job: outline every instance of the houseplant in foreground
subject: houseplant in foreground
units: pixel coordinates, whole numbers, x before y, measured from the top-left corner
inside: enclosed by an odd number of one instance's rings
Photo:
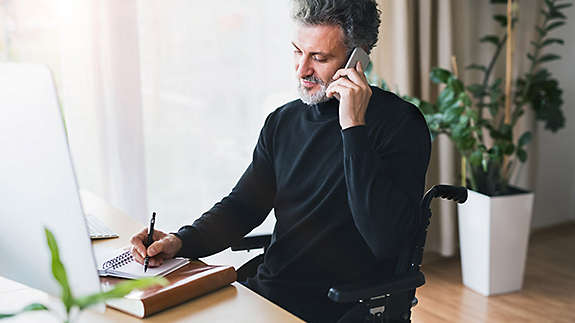
[[[514,81],[515,87],[513,92],[511,78],[513,28],[517,22],[518,6],[508,1],[507,15],[495,15],[494,20],[506,30],[499,35],[486,35],[479,41],[494,47],[493,55],[487,65],[471,64],[466,69],[481,71],[482,83],[467,85],[458,77],[455,64],[454,71],[436,68],[431,71],[431,81],[444,86],[435,103],[408,96],[402,97],[418,106],[424,115],[433,137],[443,133],[452,140],[463,159],[462,180],[471,189],[468,201],[458,207],[463,276],[464,284],[481,293],[487,295],[519,290],[522,285],[534,194],[509,185],[510,177],[516,167],[527,160],[526,148],[533,136],[529,130],[514,138],[514,128],[529,106],[534,111],[536,120],[543,122],[546,129],[555,132],[564,126],[562,91],[558,82],[544,66],[548,62],[559,60],[560,56],[547,52],[552,45],[563,45],[563,40],[552,36],[552,32],[566,24],[567,17],[562,11],[573,4],[565,1],[545,0],[539,13],[543,21],[535,27],[536,35],[526,56],[529,62],[529,70]],[[493,69],[502,51],[506,47],[506,78],[494,76]]]
[[[59,249],[54,236],[51,231],[45,228],[45,232],[48,246],[51,254],[51,266],[53,276],[60,286],[62,291],[60,298],[65,310],[64,317],[61,318],[65,323],[72,322],[74,317],[81,311],[93,305],[98,304],[112,298],[120,298],[126,295],[135,289],[142,289],[156,285],[167,285],[167,280],[162,277],[150,277],[134,280],[129,280],[118,284],[110,290],[85,296],[77,297],[74,296],[69,285],[66,271],[60,259],[59,253]],[[26,306],[16,313],[4,314],[0,314],[0,319],[12,317],[26,312],[37,311],[50,311],[59,318],[61,314],[45,305],[38,303],[34,303]]]

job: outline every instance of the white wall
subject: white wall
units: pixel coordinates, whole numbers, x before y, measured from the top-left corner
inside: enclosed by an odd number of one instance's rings
[[[571,7],[566,10],[569,20],[566,26],[555,32],[553,36],[565,39],[565,46],[554,46],[551,51],[562,56],[562,60],[549,64],[548,68],[558,80],[563,91],[563,97],[564,103],[563,108],[566,120],[566,127],[554,134],[544,129],[542,124],[538,125],[535,138],[536,156],[532,156],[537,160],[536,168],[535,199],[533,227],[542,227],[552,225],[571,220],[575,222],[575,8]]]

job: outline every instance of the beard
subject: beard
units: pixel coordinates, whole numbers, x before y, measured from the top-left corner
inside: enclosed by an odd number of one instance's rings
[[[319,90],[312,94],[301,84],[300,80],[298,80],[298,87],[297,87],[300,98],[302,102],[308,105],[312,105],[321,103],[331,100],[326,95],[326,90],[330,83],[326,83],[317,77],[313,75],[302,78],[304,80],[310,82],[316,83],[320,86]]]

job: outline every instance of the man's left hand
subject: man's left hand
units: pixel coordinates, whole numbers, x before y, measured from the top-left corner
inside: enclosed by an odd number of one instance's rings
[[[331,97],[335,96],[340,100],[339,113],[340,124],[343,129],[360,125],[365,125],[365,116],[367,108],[372,92],[360,62],[357,61],[356,68],[341,69],[336,72],[333,77],[334,81],[328,87],[326,93],[327,97]]]

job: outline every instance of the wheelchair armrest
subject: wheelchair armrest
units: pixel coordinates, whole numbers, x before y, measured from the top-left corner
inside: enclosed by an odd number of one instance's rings
[[[269,246],[271,239],[271,234],[263,234],[257,235],[247,236],[239,240],[232,243],[231,246],[232,251],[250,250],[253,249],[267,248]]]
[[[355,302],[359,300],[364,300],[383,295],[401,292],[414,289],[421,286],[425,283],[425,278],[422,272],[418,271],[411,271],[384,281],[373,280],[368,282],[364,282],[356,284],[348,284],[340,286],[331,287],[328,293],[328,297],[332,300],[339,303],[344,303]]]

